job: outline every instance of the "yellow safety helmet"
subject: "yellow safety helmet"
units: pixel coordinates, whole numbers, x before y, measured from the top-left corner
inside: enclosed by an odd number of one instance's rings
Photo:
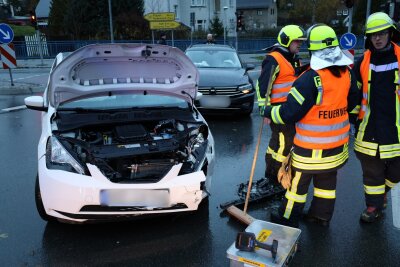
[[[280,45],[284,47],[289,47],[290,43],[294,40],[300,40],[305,41],[306,39],[304,31],[300,26],[296,25],[288,25],[284,27],[280,30],[280,31],[277,38]]]
[[[378,12],[371,14],[368,18],[366,24],[366,34],[369,34],[381,31],[392,27],[396,29],[392,19],[385,13],[383,12]]]
[[[377,12],[370,15],[367,20],[365,28],[365,33],[368,37],[372,34],[378,32],[388,29],[390,32],[389,38],[390,37],[389,41],[396,42],[394,43],[400,42],[400,33],[397,28],[395,23],[393,21],[386,13],[382,12]],[[373,48],[370,38],[367,38],[365,42],[365,47],[366,49]]]
[[[334,30],[330,27],[324,24],[316,24],[312,26],[307,30],[307,46],[309,51],[321,50],[330,47],[334,47],[339,46],[339,44],[338,39]]]

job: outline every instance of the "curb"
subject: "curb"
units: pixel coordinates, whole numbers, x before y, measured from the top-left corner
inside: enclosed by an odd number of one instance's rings
[[[13,86],[15,87],[10,86],[6,87],[1,87],[0,85],[0,95],[19,95],[28,94],[43,93],[45,89],[45,86],[41,85],[32,85],[24,84],[21,84],[17,85]]]

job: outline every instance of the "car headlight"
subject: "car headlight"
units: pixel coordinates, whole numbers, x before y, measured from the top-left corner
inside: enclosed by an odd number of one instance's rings
[[[52,136],[48,139],[46,151],[46,164],[48,168],[53,169],[58,169],[67,171],[74,172],[85,175],[85,169],[78,162],[64,147],[56,137]]]
[[[241,92],[245,94],[246,94],[251,92],[253,89],[252,85],[249,83],[241,86],[239,86],[239,90],[243,91]]]

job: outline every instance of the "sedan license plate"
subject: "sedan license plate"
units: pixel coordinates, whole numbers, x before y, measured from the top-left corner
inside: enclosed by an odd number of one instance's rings
[[[204,95],[199,99],[200,105],[201,107],[208,108],[226,108],[230,106],[231,102],[229,96],[214,96]]]
[[[153,207],[169,207],[169,191],[164,189],[160,190],[134,189],[127,190],[121,189],[111,189],[107,190],[100,190],[100,202],[102,206],[130,206]]]

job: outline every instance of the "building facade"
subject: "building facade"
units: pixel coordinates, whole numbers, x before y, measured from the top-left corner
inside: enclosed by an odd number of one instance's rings
[[[210,23],[217,16],[227,30],[227,36],[232,37],[236,36],[236,0],[145,0],[145,14],[150,13],[171,12],[175,12],[176,21],[180,22],[190,27],[195,31],[208,31]]]

